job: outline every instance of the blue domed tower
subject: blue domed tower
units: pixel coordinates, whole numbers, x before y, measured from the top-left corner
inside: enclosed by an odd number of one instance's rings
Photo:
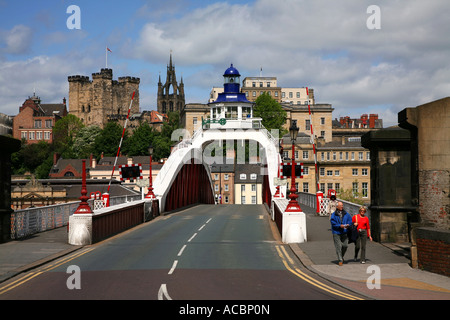
[[[240,93],[240,75],[238,70],[232,65],[227,69],[225,71],[223,75],[224,79],[224,92],[219,94],[217,100],[211,103],[226,102],[242,102],[251,103],[246,98],[244,93]]]
[[[240,93],[240,72],[232,65],[223,73],[224,80],[224,92],[219,94],[217,99],[209,104],[211,108],[209,124],[211,124],[210,128],[238,128],[251,127],[253,118],[253,102],[248,101],[244,93]]]

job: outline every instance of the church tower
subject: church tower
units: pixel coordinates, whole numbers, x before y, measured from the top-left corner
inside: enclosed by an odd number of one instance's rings
[[[160,113],[166,114],[173,111],[181,111],[185,104],[184,84],[182,77],[180,84],[177,83],[176,76],[175,68],[172,63],[172,54],[170,54],[170,61],[167,67],[167,71],[166,80],[164,86],[161,81],[161,76],[159,76],[158,88],[157,101],[157,111]]]

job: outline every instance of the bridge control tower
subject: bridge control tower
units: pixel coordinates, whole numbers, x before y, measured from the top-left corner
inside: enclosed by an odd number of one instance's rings
[[[224,92],[220,93],[215,101],[209,103],[210,109],[210,118],[203,121],[203,129],[240,129],[250,129],[261,128],[261,118],[253,118],[253,107],[254,103],[247,100],[245,93],[240,93],[240,75],[238,70],[232,64],[224,73]]]

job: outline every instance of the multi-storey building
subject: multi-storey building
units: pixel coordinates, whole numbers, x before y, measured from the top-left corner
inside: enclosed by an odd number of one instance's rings
[[[211,174],[212,180],[214,187],[214,192],[216,203],[223,204],[234,204],[235,202],[234,194],[235,186],[235,164],[212,164],[211,167]]]
[[[261,166],[258,164],[237,164],[235,171],[235,204],[262,204],[262,189],[263,177],[261,174]]]
[[[113,80],[113,69],[102,69],[99,73],[92,73],[92,81],[86,76],[77,75],[68,77],[69,87],[69,112],[79,118],[86,126],[93,125],[98,125],[101,129],[109,121],[115,120],[123,124],[127,118],[129,106],[134,93],[134,98],[131,107],[130,114],[138,114],[140,110],[139,101],[139,87],[140,79],[133,77],[119,77],[118,80]]]
[[[41,99],[34,94],[33,97],[28,98],[19,109],[19,114],[14,117],[13,122],[13,137],[17,139],[23,139],[27,140],[27,143],[36,143],[40,141],[45,141],[52,144],[53,138],[53,127],[58,120],[67,115],[66,101],[65,97],[62,104],[41,104]]]

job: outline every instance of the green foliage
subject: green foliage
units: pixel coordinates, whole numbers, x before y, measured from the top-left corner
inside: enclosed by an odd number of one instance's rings
[[[128,156],[133,156],[148,155],[148,147],[153,141],[156,134],[154,130],[150,126],[146,121],[134,130],[132,136],[128,139],[127,144],[127,152]]]
[[[89,158],[90,154],[95,154],[95,141],[98,136],[102,130],[99,126],[92,125],[90,126],[81,128],[74,139],[73,143],[72,150],[76,158],[80,159],[84,159]]]
[[[76,155],[72,148],[73,146],[74,140],[81,128],[85,127],[84,126],[80,119],[73,115],[70,114],[65,117],[57,121],[53,129],[53,141],[54,147],[56,152],[60,154],[62,157],[67,159],[76,157]]]
[[[103,152],[104,156],[116,156],[120,141],[122,137],[123,129],[117,122],[108,122],[102,131],[98,135],[95,140],[94,144],[94,148],[95,152],[94,154],[96,158],[100,158],[101,153]],[[127,147],[126,142],[129,133],[125,132],[122,144],[122,150],[126,150]]]
[[[44,141],[39,142],[34,144],[27,144],[26,140],[22,140],[21,149],[17,152],[12,154],[11,159],[12,170],[12,174],[24,174],[28,172],[33,173],[41,166],[39,173],[40,177],[47,177],[51,167],[53,159],[53,146]],[[51,163],[49,168],[48,163]],[[48,168],[47,172],[44,171]],[[46,166],[43,165],[45,162]]]
[[[262,123],[266,129],[270,131],[271,129],[279,130],[279,136],[282,137],[288,131],[282,127],[286,122],[287,115],[285,110],[283,110],[282,106],[267,93],[264,93],[256,99],[254,108],[253,109],[253,116],[262,118]]]

